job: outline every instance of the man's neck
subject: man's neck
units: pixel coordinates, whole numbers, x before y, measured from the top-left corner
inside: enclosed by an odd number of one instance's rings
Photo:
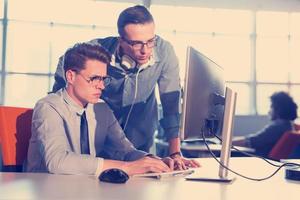
[[[74,103],[83,108],[86,108],[88,103],[81,101],[79,97],[78,98],[74,91],[72,87],[68,86],[66,88],[66,91],[69,96],[72,100],[73,102],[74,100]]]

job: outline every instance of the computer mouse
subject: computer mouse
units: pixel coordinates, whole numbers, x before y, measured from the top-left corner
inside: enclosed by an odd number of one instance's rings
[[[113,168],[112,169],[108,169],[102,172],[99,177],[99,180],[104,182],[115,183],[126,183],[129,178],[128,174],[122,170],[121,169]]]

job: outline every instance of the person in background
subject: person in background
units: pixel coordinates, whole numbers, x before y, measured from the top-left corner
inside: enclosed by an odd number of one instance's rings
[[[297,117],[297,105],[289,95],[285,92],[276,92],[270,96],[271,104],[269,114],[271,121],[265,128],[258,132],[245,137],[238,137],[233,139],[233,145],[249,147],[255,149],[256,154],[260,156],[267,157],[270,151],[280,138],[286,131],[294,130],[294,121]]]
[[[166,172],[173,169],[173,161],[171,158],[161,159],[152,156],[145,152],[135,149],[128,139],[127,139],[109,107],[104,103],[98,102],[103,89],[108,85],[110,79],[107,75],[107,66],[110,61],[110,54],[103,48],[98,45],[86,44],[77,44],[72,48],[68,49],[65,55],[64,64],[65,78],[67,82],[66,86],[54,93],[48,95],[37,102],[34,109],[32,121],[32,135],[30,141],[26,166],[25,169],[29,172],[46,172],[58,174],[75,174],[94,175],[98,176],[102,171],[112,168],[118,168],[130,175],[149,172]]]
[[[157,101],[155,95],[155,88],[158,83],[159,92],[163,111],[163,117],[160,121],[161,126],[163,127],[166,139],[169,145],[169,154],[174,160],[177,169],[185,169],[188,167],[198,167],[199,163],[194,160],[187,159],[182,156],[180,150],[179,127],[180,118],[179,114],[180,100],[180,85],[178,60],[171,44],[159,36],[155,34],[155,25],[154,20],[150,12],[143,6],[137,5],[126,9],[120,13],[117,24],[119,36],[94,39],[90,43],[101,45],[109,51],[112,56],[112,60],[108,68],[108,73],[112,78],[111,84],[102,92],[101,98],[109,105],[124,131],[127,137],[137,149],[149,152],[150,148],[153,144],[154,134],[159,125]],[[65,86],[66,82],[64,76],[63,64],[64,57],[61,57],[55,75],[55,83],[53,87],[54,92]]]

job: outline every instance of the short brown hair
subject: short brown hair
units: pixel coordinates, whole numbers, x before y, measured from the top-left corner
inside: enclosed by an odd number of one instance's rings
[[[88,59],[92,59],[100,61],[106,64],[109,64],[111,59],[111,55],[101,46],[93,44],[82,43],[78,43],[71,48],[69,48],[66,52],[64,56],[64,70],[65,72],[71,69],[73,69],[77,71],[83,70],[85,66],[85,64]]]
[[[123,10],[119,16],[117,23],[118,28],[118,32],[121,37],[126,35],[125,34],[124,27],[129,24],[144,24],[154,22],[153,17],[146,7],[140,5],[136,5],[136,6],[125,8],[127,9]]]

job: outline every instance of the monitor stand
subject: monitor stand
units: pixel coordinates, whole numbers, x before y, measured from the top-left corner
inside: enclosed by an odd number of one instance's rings
[[[235,179],[228,176],[228,171],[229,161],[231,153],[232,134],[233,126],[233,119],[235,111],[236,99],[237,93],[229,88],[227,87],[226,86],[225,99],[225,105],[223,121],[222,134],[222,146],[220,158],[220,162],[215,156],[213,156],[217,161],[219,164],[219,171],[218,176],[214,177],[207,177],[209,178],[203,177],[187,177],[186,180],[195,181],[204,181],[225,182],[231,182]],[[204,135],[203,138],[205,138]]]
[[[188,181],[196,181],[211,182],[217,182],[230,183],[235,180],[235,177],[224,177],[226,178],[218,177],[214,177],[216,178],[210,177],[186,177],[188,178],[184,178]]]

